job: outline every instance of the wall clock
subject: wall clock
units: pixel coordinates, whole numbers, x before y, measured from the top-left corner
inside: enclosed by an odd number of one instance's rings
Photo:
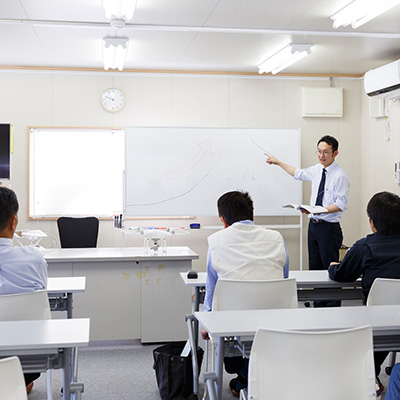
[[[101,99],[101,103],[104,109],[109,112],[117,112],[121,110],[125,105],[125,95],[119,89],[113,88],[109,88],[111,89],[108,89],[102,94]]]

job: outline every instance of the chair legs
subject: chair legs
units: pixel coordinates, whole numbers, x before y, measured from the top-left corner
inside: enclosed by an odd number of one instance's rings
[[[52,400],[52,393],[51,376],[51,369],[48,369],[46,373],[47,377],[47,400]]]
[[[216,386],[217,378],[216,374],[212,372],[207,372],[209,373],[204,373],[204,379],[209,397],[210,400],[216,400],[218,399],[215,386]]]

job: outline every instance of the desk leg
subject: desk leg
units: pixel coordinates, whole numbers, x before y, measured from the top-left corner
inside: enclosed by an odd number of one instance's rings
[[[200,289],[197,285],[195,288],[194,297],[194,312],[195,312],[199,311],[200,297]],[[199,320],[195,319],[194,324],[194,337],[195,349],[197,349],[198,343],[198,321]]]
[[[218,400],[221,400],[222,396],[223,371],[224,348],[224,337],[218,337],[217,339],[216,352],[216,367],[217,383],[216,381],[217,387],[217,396]]]
[[[63,400],[70,400],[71,398],[70,386],[71,382],[72,372],[71,357],[71,353],[72,349],[70,348],[64,348],[64,355],[63,376]]]
[[[67,293],[67,317],[68,319],[72,319],[73,315],[73,297],[72,293]]]

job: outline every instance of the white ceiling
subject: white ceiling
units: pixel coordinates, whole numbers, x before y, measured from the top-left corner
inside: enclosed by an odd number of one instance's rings
[[[329,16],[347,4],[349,0],[138,0],[134,16],[124,29],[117,30],[111,28],[104,15],[102,0],[0,0],[0,67],[15,66],[89,68],[102,69],[102,37],[107,36],[128,36],[130,43],[125,69],[244,72],[257,73],[257,65],[289,43],[313,43],[312,54],[283,72],[287,73],[336,75],[363,74],[368,70],[400,58],[400,5],[358,29],[346,28],[333,29]]]

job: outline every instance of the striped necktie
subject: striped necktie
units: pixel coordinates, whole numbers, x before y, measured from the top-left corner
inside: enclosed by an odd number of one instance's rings
[[[327,169],[323,168],[321,179],[318,190],[318,192],[316,201],[316,205],[322,206],[323,203],[322,202],[324,193],[326,177],[326,170]]]

